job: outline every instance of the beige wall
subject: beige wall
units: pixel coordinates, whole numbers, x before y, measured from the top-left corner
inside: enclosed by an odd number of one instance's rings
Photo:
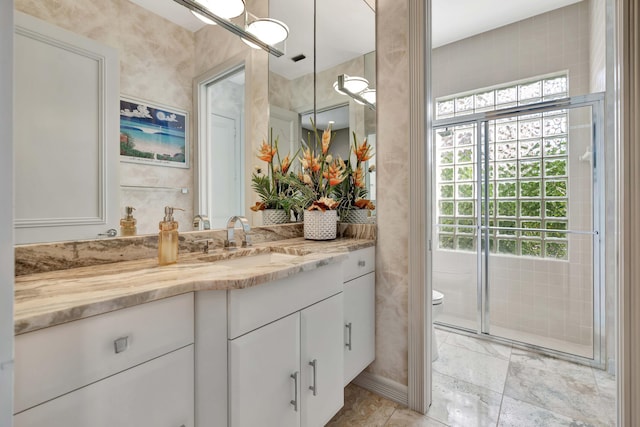
[[[376,250],[376,361],[369,367],[369,372],[406,385],[408,381],[408,318],[407,314],[408,292],[408,252],[409,224],[408,218],[409,200],[409,124],[410,86],[405,82],[409,81],[408,35],[408,0],[378,0],[376,5],[377,109],[377,213],[378,235]]]
[[[512,81],[568,70],[569,74],[571,96],[588,93],[590,80],[589,69],[589,2],[580,2],[573,5],[546,13],[435,49],[432,56],[433,88],[434,98],[496,85]]]

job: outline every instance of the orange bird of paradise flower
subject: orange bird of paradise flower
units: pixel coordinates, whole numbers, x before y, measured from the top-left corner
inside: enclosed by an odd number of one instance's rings
[[[286,174],[291,164],[291,162],[289,158],[289,155],[287,155],[283,160],[282,158],[281,165],[282,173],[285,174]]]
[[[317,159],[312,154],[310,149],[308,149],[303,151],[303,156],[300,160],[303,169],[310,170],[313,172],[316,172],[320,170],[320,165]]]
[[[366,139],[365,138],[363,142],[359,147],[356,143],[356,148],[355,152],[357,160],[360,162],[366,161],[372,158],[373,156],[372,147],[368,144]]]
[[[330,186],[334,186],[340,184],[345,178],[344,170],[338,162],[334,161],[328,168],[324,173],[324,177],[328,180]]]
[[[328,128],[324,130],[322,137],[322,154],[327,154],[331,141],[331,126],[328,127]]]
[[[277,150],[268,144],[264,141],[263,142],[259,150],[258,158],[268,163],[271,163],[277,151]]]

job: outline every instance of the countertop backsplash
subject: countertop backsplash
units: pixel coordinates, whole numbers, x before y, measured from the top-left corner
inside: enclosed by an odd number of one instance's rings
[[[157,257],[157,235],[121,237],[100,239],[23,245],[15,246],[15,272],[16,276],[112,263],[122,261],[130,261]],[[202,251],[205,238],[213,241],[210,245],[211,249],[222,247],[226,236],[226,229],[179,232],[179,253],[185,253]],[[270,226],[260,226],[251,229],[252,243],[260,243],[294,238],[303,236],[303,223],[294,223]],[[365,239],[376,239],[376,224],[340,224],[338,228],[338,237]],[[235,239],[241,239],[244,231],[235,229]]]

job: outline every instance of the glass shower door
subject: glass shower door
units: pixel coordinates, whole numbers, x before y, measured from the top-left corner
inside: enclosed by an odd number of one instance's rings
[[[442,323],[473,331],[478,331],[478,300],[479,260],[477,254],[479,246],[478,236],[477,207],[478,141],[477,124],[472,122],[434,129],[434,140],[436,148],[434,154],[436,158],[433,178],[435,185],[434,193],[437,200],[433,207],[435,221],[432,257],[433,263],[433,289],[445,294],[445,303],[441,314],[437,320]]]
[[[594,358],[594,332],[597,303],[595,296],[598,259],[594,258],[598,235],[594,202],[597,195],[595,166],[594,113],[592,106],[569,106],[532,113],[508,116],[486,122],[489,135],[487,145],[490,153],[487,159],[489,174],[483,178],[490,189],[484,201],[489,207],[483,222],[484,233],[490,242],[490,250],[483,261],[483,286],[485,303],[483,333],[590,359]]]
[[[601,151],[602,96],[588,95],[435,121],[433,139],[433,209],[432,278],[433,288],[444,293],[443,313],[434,321],[444,325],[520,343],[527,346],[600,362],[602,321],[600,266],[600,199],[601,187],[596,154]]]

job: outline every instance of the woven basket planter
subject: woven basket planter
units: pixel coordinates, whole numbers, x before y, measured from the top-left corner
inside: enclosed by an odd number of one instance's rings
[[[368,219],[369,209],[350,209],[346,211],[342,217],[341,222],[346,223],[367,223]]]
[[[262,211],[262,222],[263,226],[282,224],[290,222],[290,216],[288,212],[282,209],[266,209]]]
[[[331,240],[336,238],[337,234],[337,212],[334,210],[327,210],[324,212],[317,210],[312,211],[304,210],[304,235],[305,239],[314,240]]]

